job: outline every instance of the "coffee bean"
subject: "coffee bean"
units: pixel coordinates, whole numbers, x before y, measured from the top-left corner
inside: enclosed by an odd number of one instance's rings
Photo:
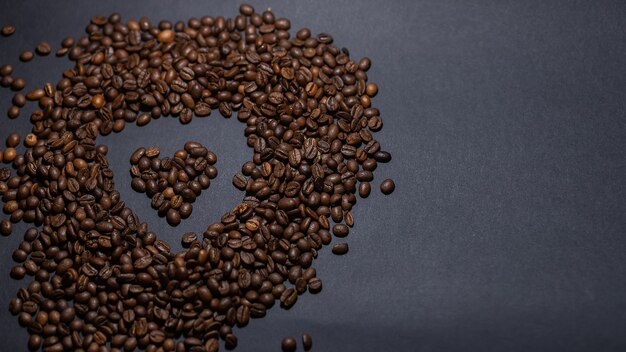
[[[233,178],[232,182],[235,187],[241,190],[243,190],[245,189],[247,184],[247,180],[246,177],[238,173],[237,172]]]
[[[395,189],[395,185],[394,181],[390,179],[385,179],[380,185],[380,189],[383,194],[387,195],[392,193]]]
[[[40,42],[36,47],[36,52],[40,55],[44,55],[42,56],[48,55],[51,51],[52,50],[50,44],[49,44],[46,42]]]
[[[173,41],[175,36],[175,34],[172,30],[168,29],[166,29],[158,33],[158,37],[157,38],[159,42],[164,43],[169,43]]]
[[[371,186],[369,182],[361,182],[359,186],[359,195],[363,198],[367,198],[371,192]]]
[[[12,230],[12,225],[10,221],[6,219],[2,219],[4,220],[0,221],[0,234],[2,234],[4,236],[8,236],[11,234]]]
[[[347,253],[348,251],[348,244],[346,243],[338,243],[340,244],[335,244],[332,248],[332,253],[338,255],[343,255]]]
[[[189,233],[185,233],[182,237],[181,240],[183,247],[189,247],[192,243],[192,242],[196,241],[197,237],[196,233],[191,232],[187,232]]]
[[[169,225],[174,226],[175,226],[179,225],[181,221],[181,217],[179,212],[177,210],[173,209],[169,209],[167,212],[166,218]]]
[[[14,25],[10,24],[7,24],[3,26],[1,30],[2,35],[7,37],[12,35],[16,30],[16,28]]]
[[[14,132],[14,133],[9,134],[7,138],[6,139],[6,146],[12,148],[18,146],[20,142],[20,138],[21,139],[19,134]]]
[[[19,59],[24,62],[28,62],[32,60],[34,58],[34,54],[32,51],[28,50],[27,50],[25,51],[24,51],[19,55]]]
[[[304,333],[302,336],[302,344],[305,351],[307,351],[311,350],[313,343],[311,335],[307,334],[309,333]]]
[[[16,78],[14,78],[11,84],[11,89],[15,91],[19,91],[22,90],[26,86],[26,82],[24,78],[18,77]]]
[[[7,112],[7,116],[11,119],[15,119],[15,118],[19,117],[20,113],[20,109],[18,106],[12,105]]]
[[[346,237],[349,233],[349,227],[343,224],[335,224],[333,227],[333,234],[338,237]]]
[[[287,352],[291,352],[295,351],[297,347],[297,343],[295,339],[293,337],[289,336],[283,338],[281,344],[282,351]]]

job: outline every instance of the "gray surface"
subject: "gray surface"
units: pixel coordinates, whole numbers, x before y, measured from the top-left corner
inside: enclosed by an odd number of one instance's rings
[[[256,8],[269,6],[280,16],[291,18],[293,26],[332,33],[338,45],[348,47],[353,57],[370,56],[374,63],[369,77],[382,87],[375,103],[381,110],[386,126],[377,137],[395,159],[376,170],[376,191],[354,209],[356,224],[349,238],[350,254],[335,258],[326,247],[315,264],[325,285],[321,295],[304,294],[292,310],[272,309],[266,317],[237,332],[240,351],[278,351],[281,337],[311,332],[316,351],[626,351],[626,251],[625,128],[626,6],[621,2],[537,1],[479,1],[474,4],[462,1],[327,1],[254,1]],[[176,244],[184,231],[200,231],[242,197],[230,184],[231,177],[252,154],[245,146],[241,123],[214,116],[182,127],[174,119],[161,119],[142,129],[132,128],[100,140],[111,145],[110,159],[116,174],[116,183],[124,198],[161,236]],[[224,1],[88,2],[69,1],[76,9],[43,1],[3,2],[0,23],[14,22],[19,29],[12,38],[0,38],[0,62],[17,62],[18,53],[44,39],[57,43],[66,35],[81,35],[90,15],[120,11],[126,19],[146,15],[154,19],[186,19],[194,15],[236,15],[238,4]],[[190,138],[199,140],[218,153],[219,177],[196,203],[193,216],[174,231],[149,208],[148,198],[129,189],[128,156],[138,146],[158,144],[168,155]],[[0,239],[2,284],[0,290],[0,351],[24,351],[27,335],[5,308],[20,284],[9,279],[10,256],[21,236]],[[33,85],[56,79],[69,62],[51,57],[16,67]],[[26,113],[16,121],[0,118],[2,139],[11,130],[28,131]],[[379,180],[394,176],[397,191],[386,199],[377,190]],[[0,91],[0,109],[3,115],[8,107],[10,92]],[[166,131],[176,132],[170,139]]]

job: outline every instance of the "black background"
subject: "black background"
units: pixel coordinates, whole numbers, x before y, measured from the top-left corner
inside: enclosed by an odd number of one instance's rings
[[[237,332],[240,351],[278,351],[282,336],[312,333],[316,351],[626,351],[626,189],[625,184],[626,6],[620,1],[451,1],[324,1],[253,1],[258,11],[270,6],[277,15],[292,19],[292,27],[333,34],[336,45],[349,48],[352,57],[370,56],[374,64],[368,75],[381,89],[373,104],[380,108],[386,126],[377,137],[395,159],[376,170],[375,192],[354,209],[356,224],[349,237],[350,253],[340,258],[323,249],[315,265],[325,287],[319,295],[303,294],[290,312],[274,307],[266,317]],[[215,114],[182,127],[175,119],[162,118],[141,129],[132,126],[121,133],[98,140],[111,146],[109,156],[122,197],[162,237],[177,245],[182,232],[200,232],[243,197],[231,184],[231,177],[251,155],[242,133],[243,125]],[[17,31],[11,38],[0,38],[0,62],[16,64],[16,76],[25,76],[30,88],[57,81],[70,61],[52,56],[24,64],[17,61],[19,53],[46,39],[57,48],[63,36],[81,36],[91,16],[119,11],[125,20],[146,15],[154,21],[237,14],[238,3],[223,1],[108,1],[92,2],[2,1],[0,23],[16,23]],[[130,190],[128,157],[137,146],[159,145],[167,156],[193,138],[217,152],[220,176],[195,204],[192,217],[173,230],[149,208],[149,199]],[[22,284],[8,278],[12,255],[26,227],[20,224],[12,237],[0,239],[2,284],[0,290],[0,351],[25,351],[27,333],[7,311],[8,302]],[[12,92],[0,91],[0,128],[2,140],[10,131],[28,132],[28,108],[17,121],[6,118]],[[378,183],[389,176],[396,180],[396,192],[386,198],[378,192]]]

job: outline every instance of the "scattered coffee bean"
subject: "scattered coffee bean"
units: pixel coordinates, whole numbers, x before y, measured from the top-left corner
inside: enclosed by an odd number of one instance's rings
[[[283,338],[281,344],[282,351],[287,352],[291,352],[296,351],[297,346],[297,342],[296,341],[293,337],[289,336]]]
[[[310,351],[312,347],[313,343],[312,337],[308,333],[304,333],[302,336],[302,344],[305,352],[306,351]]]
[[[9,134],[7,138],[5,143],[7,147],[15,147],[19,145],[21,139],[19,133],[14,132],[10,134]]]
[[[4,236],[8,236],[11,234],[12,230],[12,224],[9,220],[5,219],[3,219],[0,223],[0,234],[2,234]]]
[[[16,78],[14,78],[11,84],[11,89],[15,91],[19,91],[23,89],[26,85],[26,81],[24,78],[18,77]]]
[[[19,59],[24,62],[28,62],[32,60],[34,58],[34,54],[32,51],[28,50],[27,50],[25,51],[24,51],[20,54]]]
[[[12,35],[16,30],[16,28],[14,25],[10,24],[7,24],[2,27],[1,32],[2,35],[7,37]]]
[[[18,106],[12,105],[7,112],[7,116],[11,119],[15,119],[15,118],[19,117],[20,113],[20,109]]]
[[[343,255],[347,253],[349,248],[347,243],[341,243],[333,245],[332,249],[332,253],[338,255]]]
[[[17,152],[15,148],[7,148],[4,150],[3,157],[4,158],[2,158],[5,163],[9,163],[13,161],[17,156]]]
[[[4,65],[0,66],[0,76],[8,76],[12,74],[13,70],[13,66],[10,64],[2,64]]]
[[[343,224],[335,224],[333,227],[333,234],[338,237],[346,237],[349,233],[349,227]]]
[[[51,51],[52,50],[50,44],[46,42],[41,42],[36,46],[36,50],[37,54],[44,56],[48,55]]]
[[[387,195],[392,193],[395,189],[395,185],[394,181],[390,179],[385,179],[380,185],[380,189],[383,194]]]

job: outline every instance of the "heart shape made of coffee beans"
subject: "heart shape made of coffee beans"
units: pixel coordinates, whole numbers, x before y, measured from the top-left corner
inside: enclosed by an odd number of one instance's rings
[[[217,160],[217,155],[198,142],[190,141],[184,144],[184,148],[177,150],[172,158],[167,157],[159,158],[160,151],[159,147],[141,147],[135,150],[130,158],[131,167],[130,172],[132,176],[131,186],[135,191],[146,194],[151,200],[151,207],[156,210],[159,216],[164,217],[171,226],[177,226],[183,219],[187,219],[191,214],[193,209],[192,205],[203,191],[209,188],[211,179],[217,178],[217,170],[214,165]]]

